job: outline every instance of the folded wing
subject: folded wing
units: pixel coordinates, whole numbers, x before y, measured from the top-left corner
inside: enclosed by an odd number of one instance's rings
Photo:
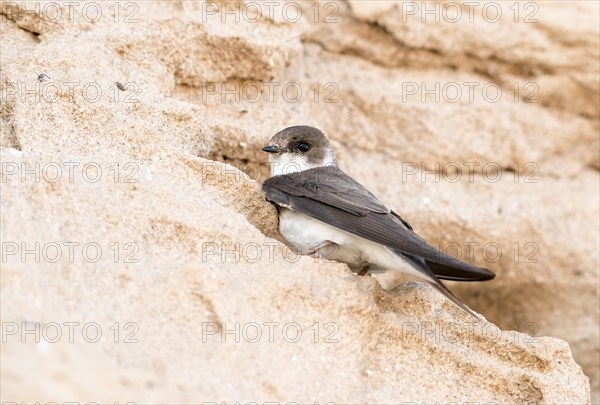
[[[493,279],[495,275],[490,271],[459,260],[440,251],[428,244],[413,231],[409,223],[384,205],[364,187],[336,167],[321,167],[305,171],[272,177],[264,182],[263,188],[268,200],[310,216],[323,222],[388,247],[398,254],[422,259],[430,270],[440,279],[464,281],[480,281]]]

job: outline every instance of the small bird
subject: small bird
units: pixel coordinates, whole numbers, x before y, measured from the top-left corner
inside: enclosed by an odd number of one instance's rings
[[[320,130],[307,126],[293,126],[276,133],[262,151],[269,153],[271,177],[264,182],[262,188],[267,200],[275,204],[279,213],[279,232],[297,253],[303,255],[314,255],[347,264],[354,273],[364,275],[390,270],[405,272],[425,280],[461,308],[477,318],[476,314],[458,300],[439,280],[472,281],[492,280],[495,276],[493,272],[456,259],[438,250],[417,235],[410,224],[399,215],[387,207],[363,186],[339,169],[331,143]]]

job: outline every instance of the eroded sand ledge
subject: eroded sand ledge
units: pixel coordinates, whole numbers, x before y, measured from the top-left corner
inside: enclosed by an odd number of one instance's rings
[[[108,3],[102,18],[93,25],[76,11],[74,20],[49,21],[47,14],[24,13],[20,3],[2,2],[1,45],[2,240],[18,248],[40,245],[41,259],[11,253],[2,263],[2,321],[22,329],[40,323],[40,334],[54,323],[98,324],[103,336],[96,344],[84,340],[78,328],[72,344],[65,336],[54,344],[21,343],[19,332],[2,344],[3,401],[130,401],[159,403],[261,401],[361,403],[419,402],[590,403],[590,377],[594,401],[598,401],[598,97],[598,7],[589,1],[575,4],[541,3],[537,24],[455,24],[430,27],[403,21],[398,7],[363,8],[363,2],[337,3],[336,23],[315,22],[310,3],[302,3],[306,17],[293,24],[280,19],[224,24],[202,17],[202,5],[186,1],[139,2],[135,23],[116,22]],[[502,328],[533,332],[541,338],[498,329],[490,323],[458,325],[473,321],[422,283],[407,283],[394,295],[385,294],[376,279],[355,277],[343,265],[289,257],[275,240],[276,214],[258,190],[265,173],[260,147],[276,130],[298,123],[316,125],[334,139],[342,167],[408,217],[421,235],[443,246],[453,242],[478,241],[473,260],[499,274],[493,283],[450,286],[463,301]],[[397,94],[406,83],[467,82],[497,83],[505,92],[498,102],[425,103]],[[405,162],[432,163],[496,162],[504,174],[498,182],[485,181],[479,171],[455,183],[405,176],[405,182],[392,185],[387,174],[406,172]],[[222,102],[222,89],[247,90],[275,82],[274,98]],[[537,82],[539,103],[515,102],[511,84]],[[514,163],[536,162],[536,183],[514,182]],[[505,253],[496,263],[484,262],[483,245],[496,242]],[[516,261],[510,247],[519,246],[519,257],[528,256],[527,242],[537,244],[537,262]],[[288,82],[303,88],[303,98],[286,100],[280,91]],[[83,245],[97,243],[102,253],[94,264]],[[54,264],[49,258],[57,244],[63,257]],[[314,102],[316,82],[320,83],[319,103]],[[239,342],[226,330],[242,332]],[[134,329],[136,342],[124,342]],[[22,172],[33,167],[40,177]],[[262,335],[255,340],[254,323]],[[114,323],[120,332],[115,344]],[[297,343],[293,330],[302,332]]]

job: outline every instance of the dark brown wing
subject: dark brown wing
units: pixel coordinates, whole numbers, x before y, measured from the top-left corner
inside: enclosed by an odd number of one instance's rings
[[[369,213],[387,214],[391,211],[384,205],[371,193],[364,187],[338,168],[334,167],[321,167],[313,169],[269,178],[263,185],[263,190],[269,198],[268,190],[277,190],[293,197],[305,197],[331,206],[357,216],[363,216]]]
[[[365,188],[336,167],[322,167],[271,178],[264,182],[263,189],[269,201],[298,211],[333,226],[389,247],[398,254],[409,255],[418,262],[422,259],[438,278],[465,281],[488,280],[494,278],[494,273],[459,260],[443,253],[428,244],[412,231],[411,226],[397,214],[390,210]]]

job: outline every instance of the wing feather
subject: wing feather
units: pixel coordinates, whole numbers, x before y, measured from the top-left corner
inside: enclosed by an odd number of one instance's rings
[[[409,224],[397,214],[390,210],[365,188],[336,167],[321,167],[286,175],[272,177],[263,183],[263,188],[268,200],[310,216],[323,222],[375,242],[385,245],[399,254],[421,257],[438,278],[464,281],[487,280],[494,278],[494,274],[490,271],[459,260],[436,249],[417,235]]]

